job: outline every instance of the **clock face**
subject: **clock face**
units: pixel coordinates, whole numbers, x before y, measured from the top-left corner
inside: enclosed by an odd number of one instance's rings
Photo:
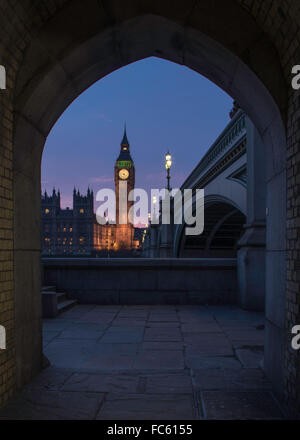
[[[126,180],[129,176],[129,171],[126,169],[121,169],[119,172],[119,176],[122,180]]]

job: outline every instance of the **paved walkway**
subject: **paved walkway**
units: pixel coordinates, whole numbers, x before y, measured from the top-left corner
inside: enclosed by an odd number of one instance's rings
[[[168,306],[85,306],[79,305],[54,320],[44,320],[44,352],[52,364],[27,386],[19,396],[0,412],[0,419],[130,419],[134,420],[183,419],[282,419],[282,413],[272,395],[271,388],[261,369],[264,337],[264,320],[261,314],[246,312],[234,307]]]

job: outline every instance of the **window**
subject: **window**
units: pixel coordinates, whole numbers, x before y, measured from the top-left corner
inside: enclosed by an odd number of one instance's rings
[[[50,211],[47,207],[44,212],[46,213],[44,214],[49,214],[50,212]]]
[[[83,214],[85,212],[84,209],[80,209],[80,213]]]

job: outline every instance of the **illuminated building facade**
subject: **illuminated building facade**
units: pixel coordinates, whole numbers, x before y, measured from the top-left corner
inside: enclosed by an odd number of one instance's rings
[[[115,164],[114,172],[116,201],[116,223],[101,225],[97,222],[94,210],[94,194],[89,188],[87,194],[83,195],[74,188],[73,195],[73,209],[67,208],[62,210],[60,192],[53,189],[52,195],[48,195],[46,191],[42,196],[41,202],[42,218],[42,255],[47,256],[65,255],[88,256],[110,256],[122,254],[126,255],[138,250],[140,246],[139,231],[128,220],[128,213],[133,202],[129,202],[127,196],[127,206],[123,213],[119,210],[120,187],[125,186],[128,194],[134,188],[135,180],[135,168],[130,152],[130,147],[125,129],[121,145],[120,153]]]

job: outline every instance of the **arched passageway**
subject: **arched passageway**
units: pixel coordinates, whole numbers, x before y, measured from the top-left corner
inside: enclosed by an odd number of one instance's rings
[[[299,318],[299,309],[294,300],[296,286],[288,284],[289,293],[286,297],[286,137],[289,141],[289,164],[293,159],[299,134],[293,133],[292,114],[299,104],[289,90],[290,64],[297,56],[293,47],[299,24],[293,2],[238,1],[196,2],[192,1],[142,2],[132,0],[103,2],[91,0],[84,2],[72,0],[62,2],[54,1],[51,9],[43,2],[29,1],[25,12],[23,4],[17,9],[7,1],[2,6],[3,52],[1,63],[6,65],[8,73],[8,91],[0,95],[4,110],[1,116],[3,135],[1,141],[9,172],[2,184],[7,192],[1,195],[5,212],[1,226],[7,235],[3,259],[8,269],[3,268],[8,284],[2,287],[7,299],[0,305],[6,310],[8,300],[13,314],[5,318],[10,332],[8,350],[3,358],[4,371],[9,371],[4,400],[12,393],[15,383],[20,386],[30,379],[41,367],[40,265],[40,161],[45,140],[52,126],[67,106],[92,83],[116,69],[129,63],[153,55],[184,64],[207,77],[236,99],[252,120],[262,137],[266,150],[267,198],[267,315],[266,346],[264,367],[277,392],[282,396],[285,388],[287,400],[294,405],[299,396],[296,392],[299,375],[295,373],[299,355],[289,350],[285,331]],[[290,258],[289,267],[296,270],[299,253],[295,252]],[[290,214],[289,229],[296,229]],[[287,246],[294,246],[292,231]],[[286,369],[287,361],[293,366],[288,374]],[[283,29],[286,38],[276,38]],[[295,195],[290,195],[290,203],[296,203]],[[15,24],[10,29],[6,24],[11,21]],[[284,313],[293,308],[293,313]]]

